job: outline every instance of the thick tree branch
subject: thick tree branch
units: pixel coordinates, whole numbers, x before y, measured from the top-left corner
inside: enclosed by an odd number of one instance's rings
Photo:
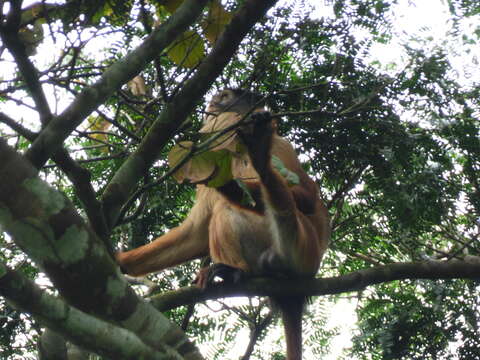
[[[45,329],[37,341],[37,346],[38,360],[70,360],[66,357],[68,356],[67,351],[66,340],[56,332],[46,327]]]
[[[226,297],[243,296],[285,296],[288,291],[288,296],[317,296],[335,294],[346,292],[357,291],[376,284],[400,280],[428,279],[432,280],[461,278],[480,280],[480,257],[468,257],[463,261],[459,260],[441,261],[430,261],[407,263],[395,263],[370,268],[335,277],[316,279],[288,279],[252,278],[236,285],[225,284],[215,285],[205,290],[194,287],[185,288],[151,297],[151,303],[161,312],[181,306],[203,301]]]
[[[29,313],[40,323],[61,334],[69,340],[91,351],[113,359],[125,359],[142,358],[156,360],[172,358],[155,350],[141,341],[138,337],[131,332],[82,312],[70,306],[60,299],[50,295],[19,273],[8,269],[4,264],[0,263],[0,294],[20,310]]]
[[[160,26],[138,47],[121,60],[109,67],[98,81],[93,85],[83,90],[63,113],[49,122],[25,154],[35,167],[40,168],[54,152],[58,150],[62,143],[79,124],[93,111],[125,83],[136,75],[159,53],[175,40],[200,14],[207,0],[186,0],[174,14],[168,20]]]
[[[90,180],[91,177],[90,172],[78,164],[63,147],[53,155],[53,159],[67,176],[74,186],[75,192],[84,206],[85,211],[93,228],[99,237],[107,244],[106,238],[107,236],[107,228],[101,207],[101,203],[97,200],[96,195]],[[32,142],[36,139],[37,133],[30,131],[3,113],[0,113],[0,121],[10,127],[22,136]]]
[[[201,360],[201,356],[180,329],[146,302],[136,296],[123,277],[119,276],[118,268],[98,237],[84,222],[67,199],[38,178],[36,169],[27,161],[6,144],[5,140],[0,138],[0,225],[14,240],[46,273],[64,298],[71,304],[84,312],[105,318],[135,333],[142,341],[156,349],[171,354],[175,359],[178,354]]]
[[[133,153],[117,172],[105,192],[103,197],[105,213],[111,227],[113,227],[117,221],[122,206],[127,200],[140,178],[159,156],[161,150],[192,111],[195,105],[203,96],[223,70],[235,53],[241,41],[256,23],[277,0],[247,0],[221,35],[212,51],[201,64],[195,74],[187,81],[183,87],[167,106],[152,126],[135,153]]]

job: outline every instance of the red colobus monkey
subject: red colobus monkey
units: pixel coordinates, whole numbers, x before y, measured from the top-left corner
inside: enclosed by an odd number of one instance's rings
[[[251,124],[240,128],[239,137],[247,148],[248,160],[241,162],[233,170],[234,175],[243,179],[254,200],[249,206],[242,201],[244,190],[233,180],[217,189],[198,184],[195,204],[182,224],[150,243],[133,250],[117,253],[117,261],[126,273],[136,276],[158,271],[209,254],[214,264],[207,273],[206,278],[211,279],[216,275],[222,276],[228,268],[254,275],[272,275],[314,277],[329,243],[330,231],[328,211],[321,200],[316,184],[304,171],[291,144],[277,134],[271,116],[260,103],[261,98],[256,94],[240,89],[226,89],[214,95],[207,108],[207,113],[219,115],[224,112],[246,113],[254,109]],[[285,329],[288,360],[301,360],[302,348],[301,323],[305,297],[280,297],[273,299],[281,311]],[[292,186],[271,165],[272,154],[280,159],[286,168],[298,176],[298,182]],[[202,274],[199,281],[203,286],[207,280]],[[206,120],[214,118],[211,114]]]

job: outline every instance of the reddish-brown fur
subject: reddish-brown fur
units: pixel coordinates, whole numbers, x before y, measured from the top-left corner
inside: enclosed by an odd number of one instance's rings
[[[188,217],[181,225],[146,245],[130,251],[117,253],[117,259],[122,268],[129,274],[138,276],[157,271],[209,254],[214,263],[222,263],[252,274],[262,274],[268,269],[295,276],[314,276],[318,269],[323,255],[327,248],[330,232],[328,212],[320,198],[318,189],[314,182],[304,171],[291,144],[276,134],[271,120],[266,114],[256,122],[252,128],[242,130],[242,137],[248,149],[248,161],[239,161],[233,172],[236,177],[245,179],[257,204],[252,207],[240,204],[242,193],[233,182],[217,190],[198,184],[196,202]],[[301,360],[301,313],[305,298],[286,298],[274,299],[282,312],[286,331],[288,360]],[[229,104],[228,111],[244,113],[252,106],[252,100],[244,101],[238,99],[239,94],[232,90],[224,90],[213,98],[207,111],[219,113],[226,110],[225,104]],[[299,176],[299,184],[289,187],[285,180],[270,164],[271,155],[277,156],[288,169]]]

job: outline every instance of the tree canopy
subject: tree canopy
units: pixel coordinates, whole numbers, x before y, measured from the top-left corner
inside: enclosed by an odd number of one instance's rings
[[[321,2],[259,0],[45,1],[1,1],[0,30],[0,358],[11,359],[171,359],[282,359],[284,348],[277,315],[264,296],[302,294],[313,298],[304,318],[305,358],[372,359],[480,359],[478,282],[480,278],[480,84],[479,78],[480,5],[474,0],[447,0],[430,5],[445,8],[444,32],[433,38],[426,27],[414,34],[395,27],[399,8],[421,3],[390,0],[336,0]],[[279,121],[278,131],[295,145],[306,171],[317,181],[331,217],[332,242],[315,280],[255,278],[239,285],[219,284],[203,291],[191,285],[202,259],[178,266],[140,280],[123,277],[113,257],[115,250],[139,247],[182,222],[194,202],[194,186],[175,181],[167,156],[181,140],[193,145],[186,153],[190,158],[211,148],[212,143],[199,133],[207,99],[224,87],[244,88],[259,92]],[[340,321],[339,304],[345,304],[353,313]]]

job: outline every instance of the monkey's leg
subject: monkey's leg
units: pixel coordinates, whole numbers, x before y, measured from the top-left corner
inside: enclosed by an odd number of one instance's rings
[[[291,191],[283,178],[278,173],[269,167],[270,174],[261,179],[262,181],[266,206],[266,214],[270,219],[272,230],[272,246],[262,256],[260,260],[263,267],[267,270],[275,271],[277,269],[287,274],[298,275],[306,275],[310,276],[316,273],[320,264],[321,256],[321,251],[318,240],[319,235],[309,219],[297,208]]]
[[[210,254],[213,262],[223,264],[248,272],[259,272],[258,263],[258,256],[270,246],[270,234],[268,225],[265,216],[252,211],[244,209],[224,198],[218,201],[213,208],[212,216],[209,228],[209,244]]]
[[[128,274],[134,276],[140,276],[159,271],[208,254],[208,234],[202,234],[201,229],[195,230],[195,226],[187,222],[172,230],[150,243],[132,250],[124,252],[120,252],[116,254],[116,259],[123,271]]]
[[[212,204],[215,200],[215,194],[210,190],[209,191],[197,192],[197,201],[188,216],[182,224],[154,240],[153,242],[132,250],[124,252],[120,252],[116,254],[116,259],[123,271],[134,276],[139,276],[158,271],[208,254],[209,238],[208,230],[211,214]]]

